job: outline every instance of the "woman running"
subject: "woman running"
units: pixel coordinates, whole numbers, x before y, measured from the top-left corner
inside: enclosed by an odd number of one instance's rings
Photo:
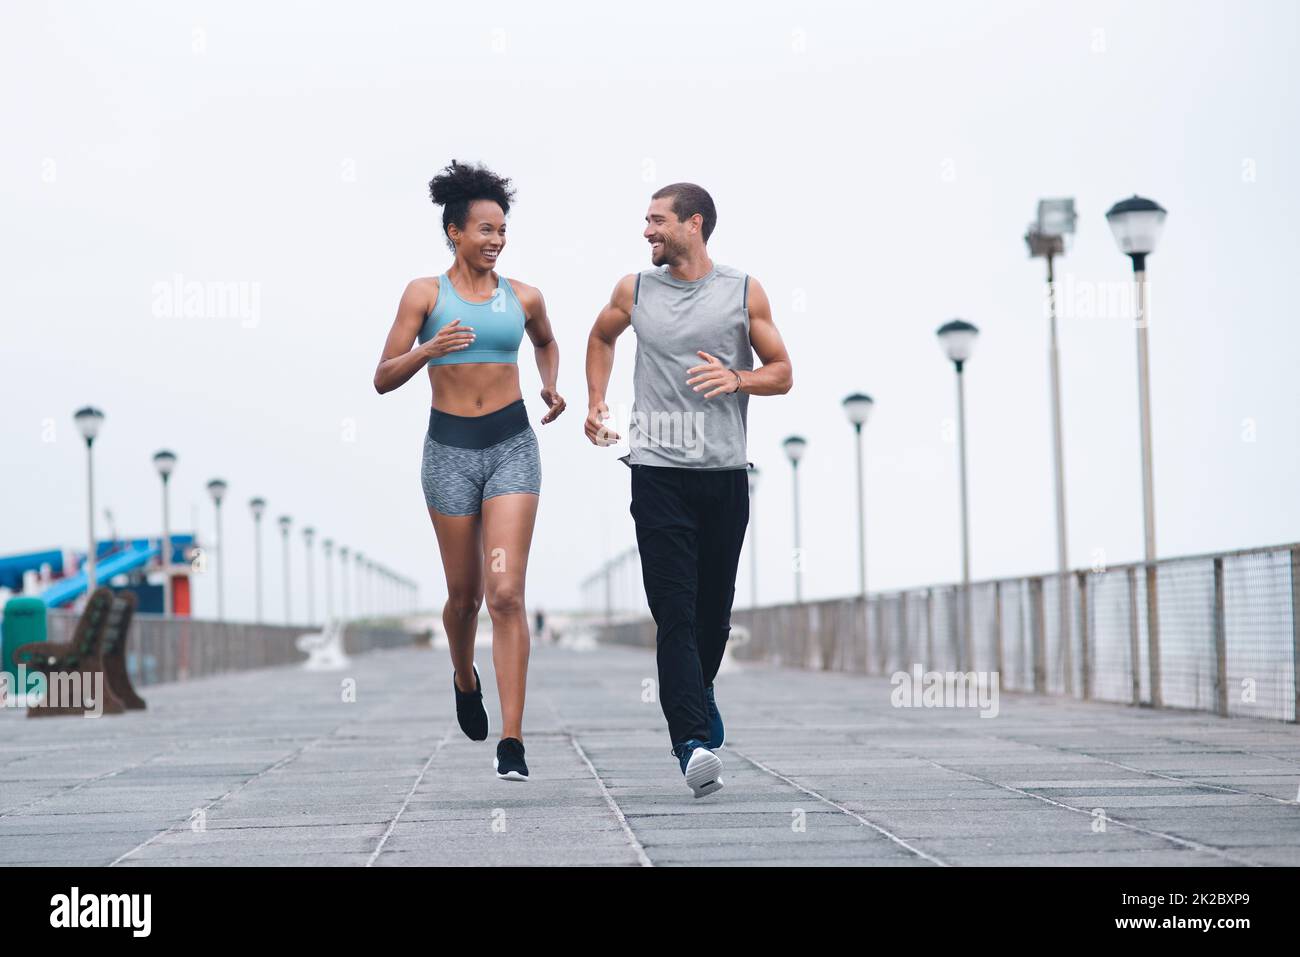
[[[556,389],[559,355],[540,290],[494,271],[506,241],[506,219],[514,193],[510,181],[482,167],[453,162],[429,183],[432,201],[443,208],[441,224],[455,261],[441,277],[413,279],[405,289],[373,380],[381,395],[400,387],[426,365],[432,390],[432,408],[423,450],[422,486],[440,549],[448,595],[442,617],[451,652],[456,713],[461,729],[473,740],[486,740],[489,728],[474,656],[477,619],[485,594],[492,625],[493,658],[504,725],[494,764],[499,779],[527,781],[522,726],[530,638],[524,600],[525,574],[540,490],[541,469],[537,442],[521,394],[516,354],[525,331],[532,342],[547,410],[540,423],[550,423],[566,409]]]

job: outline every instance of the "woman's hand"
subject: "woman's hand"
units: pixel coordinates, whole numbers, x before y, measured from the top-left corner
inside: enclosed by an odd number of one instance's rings
[[[553,387],[542,388],[541,396],[544,402],[548,403],[549,411],[541,420],[541,424],[547,424],[562,414],[566,407],[565,401]]]
[[[439,330],[436,335],[423,344],[423,348],[428,358],[439,358],[448,354],[460,351],[468,347],[475,339],[472,327],[459,325],[461,321],[458,317]]]

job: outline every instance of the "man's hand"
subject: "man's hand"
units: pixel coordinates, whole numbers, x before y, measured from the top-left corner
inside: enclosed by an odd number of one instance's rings
[[[712,390],[705,393],[704,398],[710,399],[717,395],[733,393],[739,390],[740,382],[737,373],[727,368],[716,357],[699,350],[696,354],[706,360],[706,364],[687,369],[688,375],[699,374],[687,380],[687,384],[694,386],[693,391]]]
[[[584,424],[584,431],[587,437],[595,446],[607,447],[616,444],[620,439],[619,435],[602,423],[611,416],[607,406],[603,401],[591,406]]]

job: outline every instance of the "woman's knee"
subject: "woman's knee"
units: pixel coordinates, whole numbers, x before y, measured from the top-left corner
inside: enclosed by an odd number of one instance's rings
[[[522,584],[512,582],[501,583],[489,588],[486,597],[489,613],[495,618],[505,618],[519,616],[524,613],[524,596]]]
[[[482,605],[482,596],[476,589],[449,589],[448,599],[444,607],[444,613],[460,621],[466,621],[477,617]]]

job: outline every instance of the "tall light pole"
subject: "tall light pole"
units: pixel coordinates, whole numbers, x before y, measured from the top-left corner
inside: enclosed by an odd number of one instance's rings
[[[1134,195],[1113,205],[1106,216],[1120,250],[1131,258],[1137,294],[1137,338],[1139,403],[1144,514],[1144,547],[1146,567],[1149,662],[1152,705],[1159,708],[1162,698],[1160,687],[1158,605],[1156,587],[1156,553],[1148,347],[1148,320],[1145,259],[1154,250],[1162,231],[1167,212],[1154,201]]]
[[[332,559],[334,543],[332,539],[326,538],[321,542],[325,565],[325,590],[326,618],[324,622],[328,625],[334,618],[333,606],[333,568]]]
[[[843,399],[842,404],[849,421],[854,426],[856,447],[855,452],[856,458],[859,578],[859,596],[865,600],[867,594],[866,579],[865,521],[862,428],[868,418],[874,403],[870,396],[862,393],[854,393]]]
[[[756,490],[759,476],[759,470],[756,466],[750,465],[747,470],[749,498],[749,540],[751,583],[751,608],[758,608],[758,593],[757,530]]]
[[[783,441],[783,448],[792,467],[793,487],[794,551],[794,584],[796,604],[802,604],[802,573],[803,557],[801,547],[801,538],[798,477],[798,465],[806,450],[806,439],[792,434]]]
[[[312,550],[315,536],[315,528],[308,526],[303,528],[303,535],[306,554],[306,563],[307,585],[306,593],[307,599],[307,624],[311,625],[315,622],[314,613],[314,570]]]
[[[249,505],[255,525],[255,618],[259,624],[264,621],[263,602],[263,576],[261,523],[266,505],[265,500],[260,497],[250,498]]]
[[[350,609],[348,575],[350,549],[346,546],[341,546],[339,550],[340,566],[340,583],[341,611],[342,617],[345,622],[350,619]]]
[[[864,649],[870,647],[870,640],[867,607],[867,586],[866,563],[864,486],[863,441],[863,426],[867,420],[873,405],[871,397],[863,393],[852,393],[841,402],[846,415],[855,432],[858,562],[858,602],[863,632]]]
[[[965,421],[964,410],[964,364],[970,357],[978,332],[977,326],[957,318],[941,326],[937,334],[946,355],[955,365],[957,385],[962,557],[961,643],[964,668],[973,665],[973,633],[971,617],[969,539]]]
[[[74,412],[74,420],[86,444],[87,454],[88,547],[87,559],[85,568],[87,581],[86,591],[87,597],[97,585],[96,570],[96,549],[94,513],[93,462],[93,443],[101,427],[105,417],[101,410],[88,406]]]
[[[362,618],[366,614],[367,608],[365,603],[364,582],[364,575],[365,559],[363,554],[357,550],[355,557],[354,584],[356,590],[356,610],[358,618]]]
[[[1065,252],[1066,237],[1075,233],[1076,217],[1073,198],[1039,200],[1036,222],[1030,225],[1025,237],[1031,258],[1045,258],[1047,270],[1047,299],[1049,318],[1049,382],[1051,397],[1053,448],[1053,464],[1057,541],[1059,631],[1066,693],[1072,693],[1071,624],[1069,596],[1069,573],[1064,474],[1062,412],[1054,271],[1054,259]]]
[[[174,469],[177,460],[175,454],[168,450],[161,450],[153,455],[153,463],[161,478],[163,515],[162,564],[164,575],[164,615],[171,617],[174,613],[174,603],[171,570],[172,558],[172,547],[170,531],[169,492],[169,479]]]
[[[291,601],[290,558],[289,535],[293,520],[287,515],[283,515],[278,518],[278,524],[282,534],[283,569],[284,591],[284,612],[286,625],[292,624]]]
[[[216,536],[215,543],[217,578],[217,620],[224,620],[224,593],[223,588],[224,566],[224,555],[222,539],[222,516],[221,507],[223,499],[228,487],[226,481],[219,479],[213,479],[207,483],[207,489],[214,503]]]

